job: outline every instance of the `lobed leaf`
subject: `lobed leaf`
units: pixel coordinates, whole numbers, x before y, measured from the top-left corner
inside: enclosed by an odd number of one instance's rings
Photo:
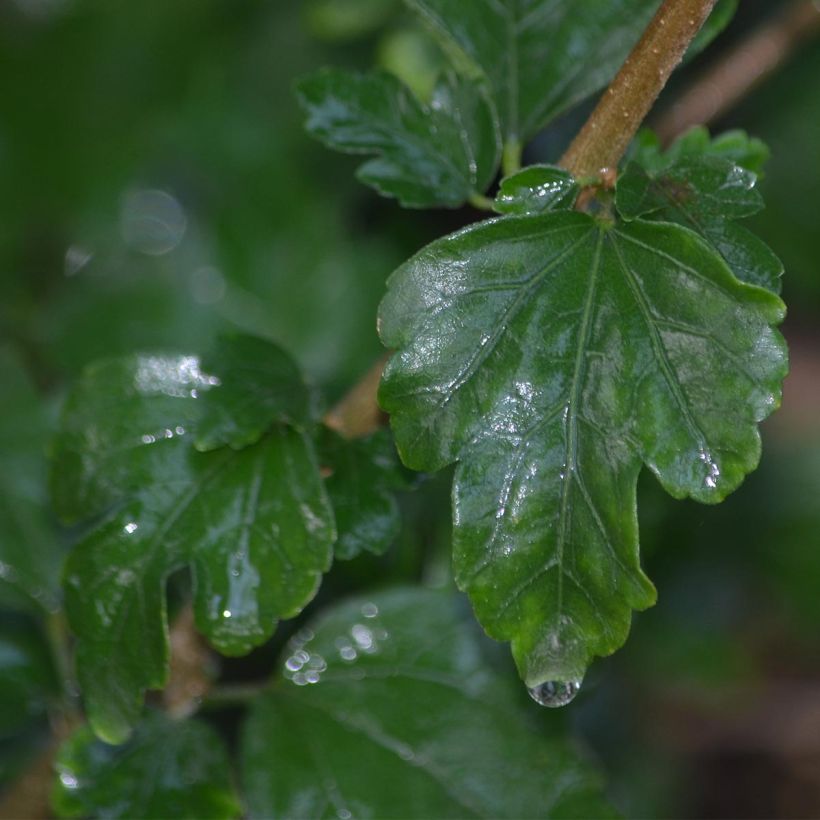
[[[241,744],[241,768],[250,817],[306,818],[335,817],[609,817],[614,815],[603,799],[598,778],[562,738],[547,738],[531,729],[526,716],[516,707],[516,691],[487,665],[479,636],[451,594],[406,588],[350,601],[332,608],[291,642],[279,683],[255,703],[244,726]]]
[[[227,752],[219,735],[206,724],[198,720],[174,721],[159,715],[151,715],[139,724],[132,739],[123,747],[111,747],[97,740],[89,727],[81,727],[62,745],[55,764],[58,776],[51,802],[58,817],[67,818],[98,817],[113,818],[190,818],[194,820],[233,818],[240,816],[241,808],[232,786]]]
[[[454,559],[457,584],[469,593],[480,621],[492,637],[510,641],[522,677],[530,688],[556,682],[576,685],[593,657],[612,653],[626,639],[632,610],[651,606],[656,592],[639,567],[635,485],[642,463],[650,467],[670,494],[714,503],[733,491],[759,460],[760,442],[756,425],[778,405],[786,364],[784,340],[771,328],[782,319],[784,307],[775,294],[739,283],[719,256],[690,230],[671,224],[636,221],[614,223],[572,211],[537,216],[499,218],[434,242],[392,275],[380,312],[380,333],[385,346],[398,350],[385,370],[379,400],[390,415],[400,455],[409,467],[430,471],[458,461],[453,486]]]
[[[450,75],[438,84],[428,105],[423,104],[395,77],[386,73],[356,74],[339,70],[325,69],[303,79],[297,86],[298,97],[308,116],[306,128],[330,147],[350,153],[377,154],[358,169],[358,178],[384,195],[397,198],[404,207],[456,207],[487,188],[496,172],[500,152],[498,130],[492,109],[482,90],[472,83]]]
[[[759,141],[750,139],[741,132],[730,132],[711,141],[705,129],[693,129],[672,145],[667,152],[661,154],[654,139],[644,137],[633,161],[628,164],[616,183],[616,208],[625,219],[650,218],[677,223],[692,229],[708,242],[724,259],[737,277],[743,281],[779,293],[783,268],[782,263],[762,241],[734,221],[751,215],[763,209],[763,200],[756,186],[758,175],[750,168],[761,169],[767,155],[767,148]]]
[[[293,617],[315,595],[322,573],[329,569],[335,535],[332,511],[322,482],[312,440],[303,432],[280,422],[286,402],[276,402],[267,379],[284,371],[280,352],[266,343],[232,342],[212,359],[232,369],[203,371],[198,358],[190,356],[134,356],[103,362],[89,369],[69,397],[55,448],[52,483],[58,507],[68,518],[102,516],[69,556],[64,579],[67,612],[78,639],[77,661],[90,721],[100,738],[121,743],[139,715],[143,690],[165,684],[168,650],[165,586],[168,575],[181,568],[191,568],[196,625],[224,654],[241,654],[267,640],[280,617]],[[261,407],[268,412],[267,430],[255,444],[238,450],[228,446],[202,454],[191,445],[204,427],[211,443],[218,438],[232,444],[258,437],[264,426]],[[262,396],[261,406],[248,414],[241,411],[243,396]],[[253,356],[249,366],[239,366],[236,354],[240,349]],[[261,345],[267,345],[272,369],[259,357]],[[241,408],[227,422],[229,407]],[[218,391],[225,391],[222,399],[209,400]]]

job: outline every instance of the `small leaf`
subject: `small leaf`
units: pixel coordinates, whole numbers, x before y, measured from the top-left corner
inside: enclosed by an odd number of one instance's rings
[[[60,599],[59,575],[63,559],[63,553],[50,510],[47,491],[47,465],[45,453],[51,431],[42,400],[38,397],[22,364],[9,348],[0,348],[0,382],[2,386],[4,423],[0,429],[0,603],[11,608],[38,611],[58,609]]]
[[[202,393],[202,417],[197,425],[195,445],[198,449],[205,451],[227,444],[237,449],[258,441],[274,421],[299,426],[309,422],[309,394],[298,368],[292,358],[279,347],[265,340],[250,336],[236,335],[222,338],[215,351],[202,359],[201,368],[208,373],[218,374],[219,386]]]
[[[392,75],[385,73],[357,74],[336,70],[325,69],[303,79],[297,86],[298,97],[308,115],[307,130],[330,147],[350,153],[378,154],[359,168],[358,177],[386,196],[396,197],[404,207],[460,206],[473,194],[483,192],[494,178],[500,152],[497,128],[491,107],[479,87],[451,76],[438,85],[429,104],[424,105]]]
[[[628,163],[616,184],[616,207],[625,219],[645,217],[681,224],[693,230],[706,240],[724,259],[740,280],[779,293],[783,264],[767,246],[748,231],[732,221],[752,215],[763,208],[763,200],[756,187],[757,174],[744,166],[761,167],[765,158],[765,146],[756,145],[741,132],[733,132],[711,141],[705,129],[694,129],[678,141],[665,153],[660,153],[652,139],[643,137],[636,152],[637,160]]]
[[[334,549],[336,558],[348,561],[365,551],[381,556],[399,535],[401,519],[395,491],[407,487],[389,432],[381,430],[364,439],[346,440],[329,429],[324,428],[320,437],[319,455],[323,468],[331,472],[325,483],[334,510],[338,536]]]
[[[548,165],[533,165],[526,168],[502,180],[493,208],[499,213],[513,215],[532,215],[557,210],[572,208],[580,188],[570,173],[560,168]]]
[[[761,448],[756,425],[777,406],[786,369],[784,340],[769,327],[782,319],[784,307],[774,294],[738,283],[719,256],[691,231],[673,224],[637,222],[612,224],[573,211],[533,217],[506,217],[480,224],[433,243],[393,274],[379,315],[383,344],[398,351],[385,369],[379,396],[389,414],[400,454],[407,466],[431,472],[457,460],[453,494],[455,572],[459,587],[469,592],[479,618],[491,637],[509,641],[526,685],[579,680],[593,656],[611,654],[626,639],[632,609],[652,605],[656,593],[639,568],[635,484],[642,463],[648,465],[671,495],[715,503],[728,495],[757,464]]]
[[[77,637],[78,675],[83,686],[89,719],[101,738],[121,743],[139,714],[143,689],[162,687],[167,671],[166,578],[177,569],[191,568],[197,628],[224,654],[243,654],[269,638],[279,618],[295,616],[312,598],[331,561],[335,534],[333,515],[321,478],[312,440],[303,432],[277,422],[289,401],[278,402],[263,382],[290,371],[277,356],[262,365],[260,375],[253,374],[253,358],[243,366],[239,353],[254,357],[268,345],[240,342],[213,360],[233,372],[205,373],[195,356],[133,356],[101,363],[89,369],[67,399],[62,430],[56,441],[51,483],[59,509],[70,519],[104,516],[70,553],[64,579],[67,612]],[[238,441],[268,428],[259,442],[239,450],[226,447],[202,454],[189,443],[196,439],[204,422],[210,440]],[[259,396],[263,410],[242,411],[242,396]],[[206,391],[225,391],[225,399],[205,401]],[[239,409],[230,422],[226,414],[235,404]],[[290,402],[301,402],[298,385]]]
[[[547,738],[532,731],[527,716],[518,709],[518,693],[486,664],[480,637],[454,597],[441,592],[407,588],[338,604],[292,642],[282,669],[284,680],[254,704],[243,730],[241,764],[250,817],[340,817],[610,817],[614,814],[602,798],[598,778],[562,738]]]
[[[616,73],[658,6],[656,0],[586,0],[582,3],[569,0],[536,0],[523,4],[515,0],[406,0],[408,6],[418,14],[461,73],[488,85],[499,115],[504,143],[522,144],[537,133],[547,122],[572,105],[606,85]]]
[[[133,737],[126,746],[112,747],[98,741],[88,726],[78,729],[61,748],[56,763],[58,779],[51,799],[57,816],[65,818],[102,817],[109,818],[190,818],[194,820],[233,818],[240,816],[241,807],[232,786],[228,758],[222,739],[206,724],[197,720],[175,722],[159,715],[151,715],[139,724]]]

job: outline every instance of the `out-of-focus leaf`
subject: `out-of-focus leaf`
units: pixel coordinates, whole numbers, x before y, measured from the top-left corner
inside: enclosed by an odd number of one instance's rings
[[[242,742],[242,776],[251,817],[307,818],[344,817],[608,817],[614,814],[602,798],[599,779],[564,740],[534,732],[517,706],[516,692],[487,665],[478,634],[451,594],[407,588],[337,605],[293,640],[282,670],[284,680],[255,703],[245,725]]]
[[[579,681],[593,656],[612,653],[626,639],[632,609],[651,606],[656,594],[639,567],[635,485],[642,463],[651,468],[670,495],[714,503],[728,495],[757,464],[761,447],[756,425],[778,405],[786,366],[785,342],[771,327],[782,319],[784,307],[774,294],[738,283],[722,260],[692,232],[673,224],[603,221],[572,211],[533,217],[506,217],[472,227],[431,244],[392,275],[379,315],[383,344],[398,351],[387,365],[379,395],[389,414],[401,457],[408,466],[431,472],[457,460],[453,491],[455,572],[458,585],[469,593],[480,620],[492,637],[510,641],[523,679],[529,687]]]
[[[193,820],[236,818],[242,811],[232,784],[228,756],[221,737],[206,724],[198,720],[172,721],[160,715],[150,715],[139,724],[132,739],[125,746],[113,747],[98,741],[89,727],[81,727],[63,744],[56,762],[57,780],[51,800],[57,815],[66,818],[100,817],[109,818],[189,818]]]
[[[29,621],[4,615],[0,631],[0,738],[6,738],[23,729],[32,721],[44,715],[49,698],[54,696],[56,689],[54,673],[47,648],[39,631]]]
[[[493,208],[501,214],[516,215],[531,215],[557,210],[571,208],[575,201],[579,188],[573,177],[566,171],[555,166],[534,164],[502,180]]]
[[[78,640],[78,670],[91,723],[101,738],[120,743],[139,714],[142,691],[164,685],[168,653],[164,585],[170,572],[189,566],[193,575],[196,624],[217,649],[227,654],[242,654],[270,637],[278,618],[296,615],[315,593],[322,574],[329,568],[335,534],[332,511],[324,489],[313,445],[306,434],[277,422],[281,407],[274,401],[263,403],[270,415],[268,432],[254,445],[238,450],[225,447],[203,454],[190,445],[203,418],[211,431],[227,429],[231,436],[264,427],[258,414],[221,428],[222,410],[249,389],[248,367],[241,367],[234,356],[213,359],[236,369],[231,377],[204,372],[196,356],[135,356],[107,361],[89,369],[66,403],[61,434],[57,438],[52,474],[53,490],[62,514],[75,520],[97,514],[104,517],[70,554],[65,573],[66,607]],[[209,389],[230,394],[213,415],[204,395]]]
[[[625,220],[643,217],[678,223],[695,231],[720,254],[740,280],[779,293],[783,268],[782,263],[764,243],[734,221],[749,216],[763,209],[763,200],[756,186],[757,174],[748,168],[761,168],[768,153],[760,141],[750,140],[741,132],[731,132],[712,141],[704,129],[693,129],[664,153],[659,153],[651,139],[644,139],[636,154],[637,159],[627,164],[616,185],[616,206]]]
[[[325,69],[303,79],[297,86],[299,99],[308,116],[306,129],[330,147],[350,153],[378,155],[359,168],[358,178],[384,195],[395,197],[406,207],[459,206],[474,194],[483,192],[494,177],[500,152],[497,128],[491,107],[480,87],[451,75],[438,85],[429,104],[424,105],[394,77],[386,73],[355,74],[338,70]]]
[[[409,7],[416,11],[453,61],[456,68],[467,76],[487,84],[499,114],[504,142],[522,144],[559,113],[601,88],[611,80],[659,5],[656,0],[586,0],[582,3],[565,0],[537,0],[524,4],[514,0],[406,0]]]
[[[0,425],[0,602],[13,608],[54,610],[60,602],[59,577],[63,556],[50,512],[47,494],[47,481],[45,452],[50,430],[42,399],[36,394],[24,368],[10,349],[0,347],[0,390],[2,394],[3,421]]]
[[[336,558],[349,560],[364,552],[382,555],[400,533],[401,517],[394,491],[407,487],[389,432],[385,430],[379,431],[364,439],[348,440],[325,428],[320,439],[319,456],[323,469],[331,472],[325,483],[334,510],[338,537],[334,549]]]
[[[341,41],[353,39],[367,35],[387,22],[400,8],[398,0],[311,0],[307,6],[306,17],[311,33],[316,37],[330,41]]]

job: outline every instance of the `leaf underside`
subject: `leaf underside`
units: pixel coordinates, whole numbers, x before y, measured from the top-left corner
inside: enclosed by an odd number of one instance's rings
[[[385,370],[379,398],[391,421],[400,454],[409,467],[430,471],[458,461],[453,487],[455,576],[460,587],[469,593],[481,623],[492,637],[512,642],[513,653],[527,686],[580,679],[593,656],[610,654],[626,640],[632,610],[651,606],[656,592],[639,567],[635,483],[644,463],[672,495],[713,503],[728,495],[757,464],[761,447],[756,425],[777,406],[786,365],[785,344],[773,328],[783,317],[783,306],[775,294],[739,283],[718,255],[691,231],[675,225],[640,221],[612,223],[575,212],[494,219],[433,243],[393,274],[379,316],[383,344],[398,351]]]

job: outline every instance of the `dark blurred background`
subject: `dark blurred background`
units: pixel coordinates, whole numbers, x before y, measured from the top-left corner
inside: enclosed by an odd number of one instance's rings
[[[294,77],[327,63],[365,68],[379,64],[399,73],[423,96],[442,59],[396,0],[162,0],[128,3],[111,0],[0,0],[0,354],[31,380],[48,415],[80,368],[97,357],[140,349],[199,350],[221,329],[236,328],[274,339],[295,354],[310,378],[334,396],[342,393],[380,354],[374,318],[387,274],[422,244],[478,216],[470,212],[407,212],[360,186],[353,179],[356,160],[331,154],[305,136],[290,89]],[[786,334],[791,345],[793,367],[780,413],[765,425],[762,466],[733,497],[716,509],[667,499],[649,477],[643,481],[640,506],[644,563],[660,594],[658,607],[637,616],[626,648],[596,665],[580,698],[562,716],[606,769],[614,801],[628,817],[820,817],[820,37],[805,36],[773,72],[711,125],[714,131],[739,126],[767,141],[773,152],[762,187],[769,208],[750,225],[785,261]],[[678,74],[658,106],[662,110],[752,32],[792,4],[770,0],[743,0],[734,22],[712,47]],[[583,115],[568,114],[529,150],[529,161],[554,161]],[[447,548],[447,509],[434,520],[406,517],[406,527],[431,532]],[[7,754],[12,740],[0,736],[0,783],[13,777],[22,757]],[[24,491],[45,510],[44,490],[33,481]],[[0,426],[11,425],[13,409],[2,403]]]

